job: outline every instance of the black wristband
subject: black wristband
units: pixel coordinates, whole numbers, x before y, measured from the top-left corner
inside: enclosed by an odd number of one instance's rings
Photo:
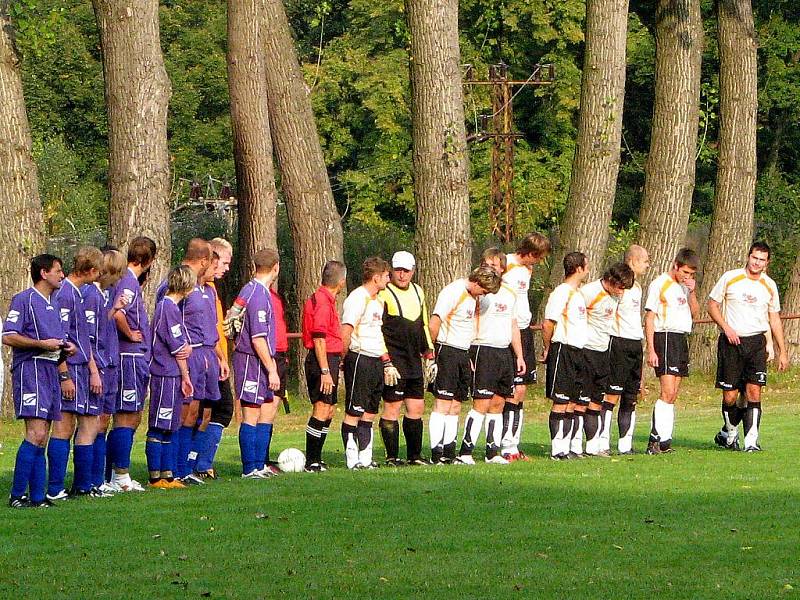
[[[68,372],[59,372],[58,377],[60,382],[65,382],[71,380],[70,376]]]

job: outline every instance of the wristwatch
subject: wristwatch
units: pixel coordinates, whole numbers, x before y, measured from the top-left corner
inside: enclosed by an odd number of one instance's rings
[[[58,376],[59,380],[59,382],[65,382],[71,380],[70,376],[68,372],[59,372]]]
[[[323,375],[327,375],[330,374],[330,369],[328,368],[322,368],[321,370],[321,374]]]

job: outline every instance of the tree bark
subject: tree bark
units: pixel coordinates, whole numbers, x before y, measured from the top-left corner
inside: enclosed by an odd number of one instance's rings
[[[645,168],[645,181],[638,240],[650,253],[651,267],[644,283],[645,288],[653,278],[669,268],[677,251],[685,242],[695,180],[696,147],[699,119],[699,99],[703,35],[699,0],[658,0],[656,15],[656,45],[655,92],[651,144]]]
[[[167,141],[167,115],[171,86],[164,64],[160,43],[158,7],[158,0],[141,0],[134,3],[124,0],[92,0],[101,40],[109,132],[109,190],[110,194],[109,237],[112,242],[124,248],[133,237],[144,235],[153,239],[159,248],[149,281],[158,282],[165,276],[171,262],[170,163]],[[152,302],[156,286],[151,284],[144,291]]]
[[[241,281],[248,281],[253,275],[252,254],[262,248],[277,248],[276,217],[277,197],[267,98],[267,90],[262,43],[262,32],[264,25],[263,0],[228,0],[228,45],[227,62],[237,188],[239,259]]]
[[[757,124],[757,42],[751,0],[718,0],[718,39],[720,63],[720,119],[719,150],[714,209],[710,232],[707,256],[699,289],[703,316],[705,316],[705,300],[719,277],[726,271],[742,265],[752,240],[757,168],[756,146]],[[715,364],[716,354],[717,326],[706,325],[696,329],[692,339],[692,365],[700,370],[707,371]]]
[[[0,310],[5,316],[12,296],[30,285],[29,267],[31,258],[42,251],[45,242],[42,209],[39,195],[37,171],[32,155],[32,141],[25,106],[20,69],[20,58],[14,45],[12,24],[9,15],[9,0],[1,0],[0,5],[0,234],[3,240],[3,251],[0,255]],[[8,418],[14,414],[11,396],[10,374],[6,368],[4,391],[0,413]],[[10,366],[10,353],[3,349],[5,356],[4,365]]]
[[[553,265],[560,265],[566,252],[579,250],[587,255],[590,263],[590,279],[596,278],[602,273],[619,167],[626,71],[626,43],[628,8],[628,0],[587,0],[585,50],[581,89],[581,100],[576,148],[572,169],[569,195],[560,234],[558,247],[553,259]],[[551,276],[554,285],[559,284],[564,275],[560,268],[553,268]]]
[[[456,278],[467,275],[471,264],[471,242],[468,183],[468,164],[458,30],[458,0],[406,0],[406,11],[411,38],[410,70],[412,93],[412,122],[414,189],[416,204],[416,255],[420,281],[429,297],[434,298],[442,288]]]
[[[800,314],[800,250],[795,261],[789,285],[783,301],[782,312],[785,314]],[[784,326],[785,336],[791,363],[795,365],[800,365],[800,319],[792,319],[783,321]]]

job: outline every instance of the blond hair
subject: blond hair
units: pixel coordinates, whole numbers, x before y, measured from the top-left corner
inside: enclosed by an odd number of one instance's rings
[[[100,270],[103,259],[103,255],[99,248],[92,246],[84,246],[79,248],[75,255],[74,260],[73,273],[81,275],[87,273],[93,269]]]
[[[125,255],[117,249],[109,249],[102,252],[102,264],[101,264],[99,281],[101,289],[105,289],[117,283],[121,278],[127,264]]]
[[[167,276],[168,294],[187,294],[192,291],[196,284],[197,278],[193,270],[188,265],[181,265],[170,270]]]
[[[489,293],[497,293],[501,285],[501,278],[493,268],[486,266],[479,266],[472,271],[468,278],[469,281],[477,284]]]

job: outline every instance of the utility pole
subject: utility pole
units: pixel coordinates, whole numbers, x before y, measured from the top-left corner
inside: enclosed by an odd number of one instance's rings
[[[510,243],[515,237],[515,227],[516,205],[514,199],[513,179],[514,167],[514,140],[523,135],[513,131],[513,100],[516,95],[513,91],[514,87],[551,85],[555,78],[555,69],[553,64],[537,64],[527,80],[517,80],[509,79],[509,66],[502,62],[490,66],[487,80],[475,79],[472,65],[466,65],[465,86],[490,86],[492,113],[479,116],[479,131],[469,136],[466,140],[478,142],[492,140],[490,200],[489,214],[492,233],[504,244]]]

